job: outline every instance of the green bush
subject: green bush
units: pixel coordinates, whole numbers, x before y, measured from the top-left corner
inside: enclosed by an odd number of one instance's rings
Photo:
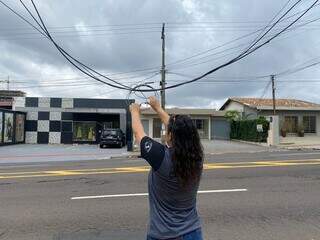
[[[264,117],[260,117],[260,118],[252,120],[246,120],[232,121],[231,123],[231,127],[230,138],[233,139],[256,142],[266,142],[267,140],[268,135],[269,123]],[[263,132],[258,132],[257,130],[257,126],[258,124],[262,124],[263,128]]]

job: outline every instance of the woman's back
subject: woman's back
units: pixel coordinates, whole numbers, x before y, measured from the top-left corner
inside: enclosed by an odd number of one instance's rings
[[[161,144],[146,136],[143,127],[140,116],[140,104],[131,104],[130,108],[132,119],[132,128],[137,141],[140,145],[141,155],[152,167],[149,176],[148,186],[149,194],[150,217],[148,233],[148,239],[190,239],[202,240],[201,226],[196,207],[196,199],[203,166],[203,150],[198,132],[192,120],[189,116],[181,115],[169,116],[161,106],[155,97],[149,97],[149,104],[158,115],[166,129],[166,141],[170,148]]]
[[[199,217],[196,208],[196,198],[199,185],[199,181],[192,182],[183,188],[180,181],[174,173],[174,167],[172,159],[172,149],[166,147],[147,137],[144,137],[141,142],[141,149],[142,157],[146,159],[151,164],[152,168],[149,174],[148,185],[149,191],[150,219],[148,232],[148,236],[159,239],[174,238],[193,231],[201,227]]]

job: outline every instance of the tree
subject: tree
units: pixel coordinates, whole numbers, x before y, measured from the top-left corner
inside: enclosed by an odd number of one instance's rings
[[[226,112],[224,116],[228,121],[236,121],[241,119],[241,113],[239,111],[235,110],[230,110]]]

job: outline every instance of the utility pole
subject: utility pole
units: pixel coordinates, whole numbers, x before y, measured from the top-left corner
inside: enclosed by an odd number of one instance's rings
[[[161,91],[161,106],[164,110],[165,108],[166,103],[165,98],[165,93],[166,81],[165,76],[166,72],[165,67],[165,23],[163,23],[162,26],[161,38],[162,40],[162,57],[161,76],[161,80],[160,85],[162,90]],[[166,131],[165,126],[162,122],[161,133],[161,139],[162,143],[165,143],[165,139]]]
[[[7,82],[7,89],[9,92],[10,88],[10,77],[8,75]]]
[[[162,43],[162,58],[161,75],[161,81],[160,85],[162,90],[161,91],[161,105],[164,110],[165,108],[165,102],[166,104],[165,97],[165,91],[166,81],[165,76],[166,72],[165,67],[165,23],[163,23],[162,26],[162,31],[161,35]]]
[[[276,91],[275,84],[275,76],[273,75],[271,75],[272,88],[273,104],[273,115],[276,115],[276,104],[275,89]]]

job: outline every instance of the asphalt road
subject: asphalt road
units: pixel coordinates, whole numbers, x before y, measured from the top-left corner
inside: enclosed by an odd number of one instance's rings
[[[142,159],[128,159],[122,158],[96,161],[28,163],[20,164],[0,164],[0,239],[26,240],[69,239],[85,240],[108,239],[144,239],[148,218],[148,202],[146,196],[118,195],[125,194],[147,193],[147,166]],[[202,219],[205,239],[239,239],[309,240],[320,240],[320,152],[274,152],[242,154],[225,154],[208,156],[201,184],[200,191],[227,190],[227,192],[205,192],[198,195],[198,207]]]

